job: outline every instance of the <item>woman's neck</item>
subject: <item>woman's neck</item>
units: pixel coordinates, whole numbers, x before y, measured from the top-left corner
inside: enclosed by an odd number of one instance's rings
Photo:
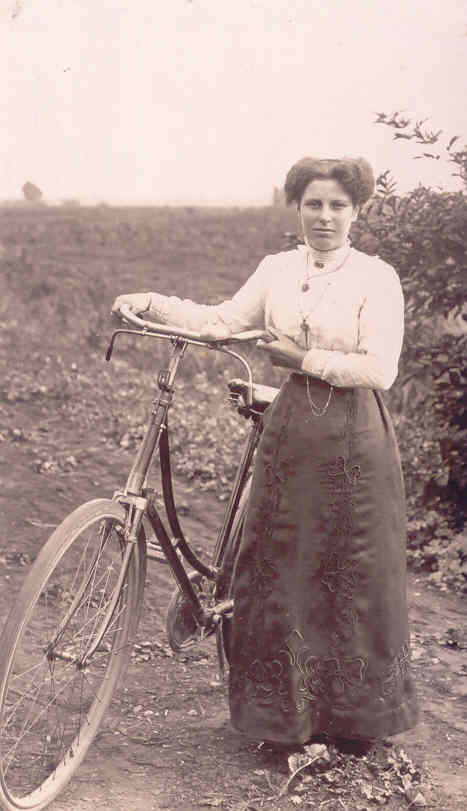
[[[305,240],[306,249],[309,253],[310,257],[313,262],[318,262],[326,266],[337,261],[343,260],[349,252],[350,247],[350,243],[346,240],[342,246],[327,250],[322,250],[315,248],[306,238]]]

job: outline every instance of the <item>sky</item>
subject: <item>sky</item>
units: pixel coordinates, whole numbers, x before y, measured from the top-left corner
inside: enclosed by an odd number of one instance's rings
[[[416,151],[404,141],[394,142],[390,128],[375,124],[375,113],[401,110],[413,121],[426,118],[432,130],[444,129],[442,138],[461,135],[461,144],[467,142],[467,2],[461,0],[290,0],[0,0],[0,200],[21,198],[24,181],[36,183],[50,203],[73,198],[85,203],[239,205],[269,205],[274,186],[282,186],[289,167],[302,156],[364,155],[378,173],[390,168],[402,192],[419,184],[456,188],[445,161],[413,160]]]

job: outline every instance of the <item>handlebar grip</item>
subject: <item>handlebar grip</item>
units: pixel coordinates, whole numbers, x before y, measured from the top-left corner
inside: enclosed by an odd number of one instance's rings
[[[152,321],[148,321],[135,314],[129,309],[128,305],[122,304],[118,314],[125,320],[141,329],[144,329],[148,331],[188,338],[197,339],[200,337],[197,333],[177,327],[173,325],[159,323]]]
[[[139,318],[128,308],[128,305],[122,304],[118,310],[112,310],[111,315],[116,317],[123,321],[126,321],[131,323],[135,323],[134,319],[135,319]],[[139,323],[140,319],[138,319]]]
[[[178,326],[167,324],[162,324],[151,321],[147,321],[134,313],[129,309],[128,305],[122,304],[118,313],[122,318],[141,329],[148,331],[171,336],[189,339],[209,345],[219,345],[252,341],[256,341],[264,338],[269,334],[263,330],[250,330],[235,334],[223,339],[205,338],[199,333]]]
[[[141,328],[154,328],[155,325],[154,322],[148,322],[138,316],[129,309],[128,305],[122,304],[119,311],[116,314],[125,320],[136,325]]]

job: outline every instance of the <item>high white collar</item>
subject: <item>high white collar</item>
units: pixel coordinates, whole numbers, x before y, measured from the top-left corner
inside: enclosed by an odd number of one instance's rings
[[[335,249],[325,251],[321,251],[308,244],[298,246],[306,256],[306,260],[309,271],[319,273],[319,272],[328,271],[342,267],[350,252],[351,248],[349,241],[346,241],[343,246]]]

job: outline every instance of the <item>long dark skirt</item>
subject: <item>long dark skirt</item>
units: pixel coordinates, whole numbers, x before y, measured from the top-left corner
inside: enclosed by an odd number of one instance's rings
[[[335,388],[325,416],[313,417],[308,399],[305,375],[292,374],[268,412],[258,451],[246,524],[234,576],[234,613],[231,632],[230,702],[232,724],[253,738],[286,743],[304,743],[316,734],[350,738],[372,738],[397,733],[416,724],[416,700],[409,670],[409,639],[406,596],[405,505],[400,459],[391,420],[379,394],[370,390]],[[320,406],[326,402],[329,386],[321,381],[310,379],[309,395]]]

